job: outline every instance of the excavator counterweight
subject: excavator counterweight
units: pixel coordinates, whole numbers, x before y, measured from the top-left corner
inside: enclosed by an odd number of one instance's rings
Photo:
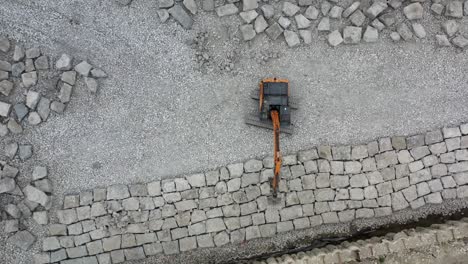
[[[246,124],[272,129],[273,131],[274,155],[274,176],[271,182],[272,184],[272,192],[273,198],[277,196],[278,185],[280,178],[280,174],[282,162],[282,158],[280,150],[279,136],[281,132],[292,134],[291,123],[291,117],[289,97],[289,84],[288,80],[284,79],[270,78],[272,79],[265,79],[260,82],[258,95],[259,105],[259,112],[257,116],[251,115],[246,118]],[[256,95],[251,98],[257,99]]]

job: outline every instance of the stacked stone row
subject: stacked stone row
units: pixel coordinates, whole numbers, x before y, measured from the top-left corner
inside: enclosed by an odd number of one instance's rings
[[[361,262],[365,260],[376,260],[383,259],[387,256],[393,254],[402,254],[409,251],[429,247],[436,245],[441,245],[468,238],[468,218],[464,218],[459,221],[449,221],[444,224],[435,224],[427,228],[407,229],[394,234],[390,233],[383,237],[373,237],[369,239],[352,242],[345,242],[337,246],[329,245],[324,248],[317,248],[313,250],[305,252],[300,252],[296,254],[287,254],[280,257],[271,257],[263,261],[253,261],[252,264],[278,264],[301,263],[328,264],[340,264]]]
[[[271,157],[234,164],[216,170],[178,178],[133,185],[115,185],[65,196],[62,210],[57,211],[59,223],[49,226],[49,236],[43,240],[44,254],[40,256],[54,262],[70,259],[89,258],[104,263],[140,259],[157,254],[174,254],[199,248],[216,247],[263,237],[271,237],[279,233],[307,228],[319,225],[352,221],[356,219],[387,216],[397,211],[407,208],[415,209],[425,205],[442,203],[444,199],[468,198],[468,124],[457,127],[447,127],[424,134],[405,137],[382,138],[364,145],[350,146],[322,146],[283,157],[283,164],[279,189],[279,199],[272,199],[269,180],[273,177],[273,161]]]
[[[0,161],[0,195],[3,201],[8,201],[8,203],[0,205],[0,223],[4,232],[10,234],[7,241],[25,251],[36,241],[35,236],[26,229],[26,220],[32,216],[36,223],[40,225],[47,225],[49,218],[47,210],[51,208],[52,190],[52,184],[48,177],[48,172],[46,166],[34,166],[32,174],[27,176],[27,186],[19,186],[17,182],[20,174],[20,169],[11,165],[15,161],[23,162],[31,158],[33,154],[33,146],[29,144],[20,144],[10,137],[22,133],[24,125],[36,126],[48,119],[51,111],[62,114],[71,98],[73,87],[76,83],[78,74],[82,75],[91,93],[97,92],[98,83],[96,79],[106,77],[105,73],[101,70],[93,67],[85,61],[78,64],[73,69],[73,58],[65,53],[55,62],[55,70],[59,71],[60,77],[57,83],[58,92],[55,99],[50,99],[42,95],[37,84],[40,76],[49,76],[48,72],[54,70],[50,65],[50,58],[37,47],[26,49],[19,43],[13,44],[8,38],[0,37],[0,54],[4,60],[0,60],[0,135],[3,141],[4,147]],[[19,94],[22,101],[15,101]]]

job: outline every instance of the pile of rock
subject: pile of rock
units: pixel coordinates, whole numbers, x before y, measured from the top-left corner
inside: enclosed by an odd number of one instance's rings
[[[1,217],[2,221],[1,224],[5,233],[15,233],[8,238],[8,242],[26,251],[35,241],[35,237],[31,234],[25,228],[24,222],[32,216],[36,223],[42,225],[47,225],[49,221],[47,210],[51,208],[51,202],[52,186],[51,182],[47,177],[47,171],[46,167],[38,166],[34,168],[30,184],[21,189],[16,183],[16,179],[19,173],[18,169],[3,162],[0,177],[0,195],[10,195],[9,199],[5,200],[18,201],[3,205]]]
[[[21,88],[25,88],[26,100],[22,102],[11,103],[3,100],[0,101],[0,136],[4,137],[10,132],[17,135],[23,131],[22,122],[26,122],[30,125],[35,126],[47,120],[51,111],[62,114],[70,100],[74,86],[77,80],[77,74],[83,76],[86,84],[92,94],[95,94],[98,88],[98,83],[96,78],[102,78],[107,76],[102,70],[92,67],[88,62],[84,61],[77,64],[72,71],[72,66],[73,58],[64,53],[57,61],[55,65],[56,70],[63,71],[57,85],[59,92],[56,98],[50,100],[34,88],[38,81],[39,71],[45,71],[49,70],[49,59],[47,55],[41,54],[40,48],[32,48],[25,50],[20,44],[15,45],[11,63],[8,61],[0,61],[0,93],[7,97],[12,93],[16,82]],[[5,38],[0,38],[0,51],[7,53],[10,49],[10,41]]]
[[[202,0],[199,8],[194,0],[185,0],[180,4],[170,0],[160,0],[158,13],[163,23],[172,15],[185,29],[190,29],[193,23],[191,16],[197,14],[198,9],[208,12],[215,11],[219,17],[238,15],[242,24],[238,29],[243,40],[248,41],[253,40],[258,34],[265,33],[274,41],[283,35],[288,46],[293,47],[300,45],[301,41],[305,44],[310,44],[313,38],[312,34],[328,34],[327,41],[333,48],[341,44],[355,44],[363,42],[369,43],[378,41],[379,37],[384,30],[389,32],[390,38],[394,41],[420,39],[427,38],[427,33],[420,22],[424,15],[424,3],[413,1],[404,5],[401,0],[383,1],[378,0],[370,1],[356,1],[350,5],[336,0],[323,0],[315,4],[312,0],[284,1],[279,9],[277,4],[253,0],[223,1],[219,3],[212,0]],[[460,19],[468,14],[468,1],[464,3],[458,0],[450,1],[444,1],[434,0],[428,13],[437,16],[444,16],[450,19]],[[464,48],[468,45],[468,41],[451,22],[446,21],[442,26],[447,36],[438,33],[435,37],[440,46],[451,46],[451,42],[455,47]]]
[[[77,75],[82,76],[91,94],[96,94],[98,87],[97,78],[106,78],[106,72],[93,67],[84,60],[73,67],[73,58],[65,53],[55,62],[55,68],[50,66],[50,58],[37,47],[26,49],[19,43],[12,45],[10,39],[0,37],[0,92],[2,96],[0,100],[0,135],[4,140],[4,150],[3,155],[6,161],[0,161],[0,200],[8,203],[0,206],[0,219],[4,232],[13,234],[8,238],[8,242],[26,250],[34,243],[36,237],[26,230],[25,219],[32,216],[36,223],[42,225],[47,225],[49,221],[47,210],[51,208],[52,183],[47,177],[47,168],[43,166],[34,167],[31,178],[21,180],[20,182],[29,182],[24,188],[18,186],[17,179],[20,175],[19,169],[10,165],[14,161],[23,162],[31,158],[33,154],[33,146],[29,144],[20,144],[10,137],[23,132],[23,125],[35,126],[47,120],[51,112],[63,113],[71,98],[73,88],[77,81]],[[55,72],[51,74],[45,74],[58,69],[60,77],[57,83],[57,92],[54,98],[48,98],[42,94],[38,84],[40,76],[53,76]],[[14,101],[18,98],[24,98],[24,101]]]
[[[57,212],[58,223],[49,224],[49,236],[43,240],[43,253],[41,258],[54,262],[70,259],[95,263],[105,261],[115,263],[143,258],[158,254],[174,254],[199,248],[218,247],[231,243],[238,243],[258,238],[272,237],[278,234],[325,224],[346,223],[365,218],[386,217],[396,212],[407,208],[416,209],[426,205],[441,203],[445,200],[468,198],[468,124],[457,127],[447,127],[422,134],[406,137],[398,136],[381,138],[363,145],[347,146],[323,146],[284,156],[279,187],[279,200],[272,201],[269,179],[273,177],[274,161],[270,156],[262,160],[252,159],[242,163],[231,164],[212,171],[176,178],[131,185],[116,185],[84,191],[78,194],[66,195],[63,201],[63,209]]]

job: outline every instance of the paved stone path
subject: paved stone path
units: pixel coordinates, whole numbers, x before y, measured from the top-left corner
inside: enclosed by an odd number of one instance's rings
[[[200,248],[218,247],[228,244],[265,237],[272,237],[279,233],[333,223],[348,222],[361,218],[384,217],[408,207],[415,209],[428,204],[437,204],[449,199],[460,199],[468,197],[468,124],[457,127],[446,127],[423,134],[406,137],[386,137],[365,145],[347,146],[322,146],[283,157],[282,179],[279,188],[280,202],[270,199],[270,187],[269,180],[273,174],[273,162],[271,158],[249,160],[244,163],[231,164],[213,171],[167,180],[131,185],[114,185],[65,196],[62,210],[57,211],[58,223],[49,224],[49,236],[42,240],[43,257],[53,262],[72,263],[118,263],[127,260],[135,260],[158,254],[175,254]]]

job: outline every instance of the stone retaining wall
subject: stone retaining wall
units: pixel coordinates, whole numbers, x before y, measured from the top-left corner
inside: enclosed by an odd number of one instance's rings
[[[252,264],[293,264],[297,263],[320,264],[341,264],[350,262],[361,261],[367,259],[378,259],[387,255],[403,253],[410,250],[440,244],[444,244],[453,241],[468,238],[468,218],[465,218],[460,221],[450,221],[445,224],[437,224],[427,228],[408,229],[394,234],[389,234],[384,237],[374,237],[365,241],[361,240],[351,243],[345,242],[338,246],[329,246],[323,248],[291,255],[287,254],[276,258],[272,257],[264,261],[253,261]]]
[[[271,157],[234,164],[212,171],[144,184],[118,185],[86,191],[64,197],[63,210],[57,211],[58,223],[49,225],[49,237],[44,238],[42,247],[45,253],[37,256],[46,262],[77,263],[118,263],[128,260],[135,260],[158,254],[174,254],[199,248],[219,247],[229,243],[239,243],[246,240],[274,236],[279,233],[302,229],[328,223],[349,222],[359,218],[383,217],[409,207],[415,209],[427,204],[442,204],[443,200],[468,197],[468,124],[457,127],[449,127],[414,136],[383,138],[365,145],[349,146],[322,146],[283,157],[282,179],[279,186],[279,202],[271,199],[269,178],[273,176],[273,161]]]

